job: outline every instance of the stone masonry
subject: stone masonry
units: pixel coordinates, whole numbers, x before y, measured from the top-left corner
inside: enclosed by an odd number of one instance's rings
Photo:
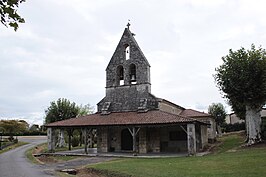
[[[155,96],[151,95],[150,70],[150,66],[148,62],[143,53],[139,47],[132,34],[128,28],[126,28],[116,49],[106,69],[106,96],[98,104],[98,112],[107,113],[113,112],[130,111],[149,111],[147,110],[158,108],[158,102]],[[129,59],[126,58],[126,48],[129,48]]]

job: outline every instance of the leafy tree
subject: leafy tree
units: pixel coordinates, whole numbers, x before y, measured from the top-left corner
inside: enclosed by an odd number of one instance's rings
[[[234,102],[234,101],[229,100],[229,104],[231,105],[232,109],[239,119],[240,118],[241,120],[245,120],[246,112],[246,106],[243,101]]]
[[[84,105],[80,105],[79,108],[79,112],[78,117],[88,115],[93,113],[94,111],[94,107],[93,107],[89,104],[85,104],[87,105],[82,106]]]
[[[25,0],[0,0],[0,15],[1,19],[0,19],[2,24],[7,27],[9,26],[14,28],[15,32],[18,28],[18,23],[25,23],[25,21],[17,12],[18,6],[19,8],[20,3],[25,2]]]
[[[31,127],[29,129],[30,132],[35,132],[39,131],[39,125],[35,124],[31,125]]]
[[[71,102],[67,99],[64,98],[60,98],[56,101],[51,102],[51,104],[45,112],[46,116],[45,117],[45,123],[50,123],[58,121],[67,119],[72,118],[88,115],[93,113],[94,109],[90,104],[82,105],[78,106],[75,102]]]
[[[224,124],[225,123],[226,113],[224,106],[220,103],[213,103],[209,106],[208,110],[208,113],[214,117],[217,124],[218,125],[220,126]]]
[[[45,117],[45,123],[50,123],[58,121],[77,117],[79,113],[79,108],[76,104],[75,102],[71,102],[67,99],[63,98],[60,98],[56,101],[51,102],[51,104],[45,112],[46,116]]]
[[[18,133],[22,133],[26,131],[27,131],[27,127],[26,124],[17,120],[1,120],[0,122],[0,126],[4,131],[5,134],[6,132],[9,136],[9,139],[12,140],[13,140],[13,135]]]
[[[260,112],[263,106],[266,102],[266,51],[260,47],[257,50],[253,43],[250,50],[243,49],[243,47],[237,51],[229,50],[229,54],[221,58],[224,63],[216,69],[216,73],[214,76],[217,83],[218,88],[224,93],[224,97],[228,99],[233,108],[236,113],[238,108],[242,109],[245,105],[245,115],[247,134],[247,141],[249,145],[261,142],[261,127],[260,129],[261,119]]]

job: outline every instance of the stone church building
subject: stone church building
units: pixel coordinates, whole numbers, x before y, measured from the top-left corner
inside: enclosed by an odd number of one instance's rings
[[[215,123],[213,118],[208,114],[189,109],[186,109],[167,100],[156,97],[151,92],[150,69],[150,65],[137,43],[128,26],[125,29],[114,53],[106,69],[106,95],[97,105],[97,112],[93,114],[52,123],[45,125],[48,129],[48,146],[51,151],[55,149],[55,130],[82,129],[85,143],[85,152],[87,152],[87,145],[89,134],[93,128],[97,133],[97,152],[122,152],[145,153],[154,153],[169,152],[173,153],[186,152],[189,154],[194,154],[198,151],[204,148],[210,139],[215,139]]]

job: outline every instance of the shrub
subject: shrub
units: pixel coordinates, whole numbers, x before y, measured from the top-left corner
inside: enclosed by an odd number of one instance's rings
[[[18,143],[18,139],[17,138],[13,140],[13,143],[16,143],[14,144]]]
[[[245,124],[243,121],[242,123],[228,124],[224,124],[223,127],[223,131],[226,132],[232,132],[236,131],[245,130]]]
[[[77,136],[73,136],[72,141],[72,147],[76,147],[79,146],[79,137]]]

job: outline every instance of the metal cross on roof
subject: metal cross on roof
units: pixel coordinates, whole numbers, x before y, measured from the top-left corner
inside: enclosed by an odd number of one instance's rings
[[[127,26],[128,30],[131,24],[130,23],[129,24],[130,20],[128,20]]]

